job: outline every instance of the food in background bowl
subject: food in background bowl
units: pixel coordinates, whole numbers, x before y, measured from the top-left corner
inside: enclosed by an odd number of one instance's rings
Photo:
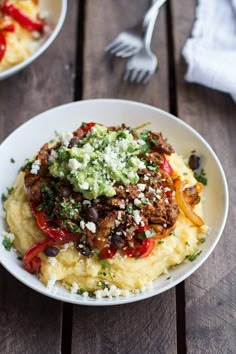
[[[1,72],[24,61],[39,47],[40,39],[45,32],[46,27],[47,28],[45,20],[40,12],[38,0],[3,0],[0,4],[0,72]]]
[[[202,217],[201,194],[204,186],[195,179],[192,171],[160,133],[125,126],[111,127],[93,123],[84,123],[74,132],[60,135],[56,140],[43,146],[33,160],[28,162],[18,176],[9,196],[4,205],[7,215],[7,222],[14,237],[14,245],[23,257],[23,262],[25,269],[38,275],[41,281],[51,288],[58,280],[70,290],[88,296],[102,297],[125,296],[130,292],[139,292],[171,267],[181,263],[186,259],[195,259],[199,253],[198,245],[207,229]]]

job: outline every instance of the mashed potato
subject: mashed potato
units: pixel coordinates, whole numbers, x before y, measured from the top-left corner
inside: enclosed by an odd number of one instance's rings
[[[172,266],[182,263],[185,259],[186,255],[190,255],[197,251],[199,239],[206,230],[206,226],[196,227],[180,212],[177,221],[175,230],[171,235],[161,240],[157,240],[154,249],[148,257],[137,259],[122,256],[118,253],[111,259],[105,262],[101,262],[95,257],[88,258],[80,254],[75,248],[72,243],[65,244],[56,257],[46,257],[42,252],[40,255],[42,262],[41,266],[40,279],[45,285],[51,286],[57,281],[61,281],[67,288],[84,289],[87,291],[93,291],[99,288],[99,284],[105,281],[121,289],[125,289],[131,291],[142,288],[145,285],[167,271]],[[35,243],[44,239],[44,235],[38,228],[34,218],[31,213],[27,199],[27,194],[23,182],[24,174],[22,171],[17,178],[14,186],[14,190],[4,204],[7,215],[7,222],[11,231],[15,236],[15,247],[22,255]],[[173,153],[168,159],[177,175],[182,179],[186,179],[191,186],[197,183],[191,170],[186,165],[181,157]],[[202,206],[200,202],[194,209],[198,215],[202,215]]]
[[[5,54],[0,62],[0,72],[5,70],[22,62],[28,58],[36,50],[39,45],[38,43],[39,41],[34,38],[35,34],[33,32],[23,28],[19,23],[11,18],[12,23],[13,23],[15,28],[14,32],[4,32],[4,37],[5,35],[7,45]],[[16,5],[21,11],[32,19],[37,19],[37,15],[39,14],[39,7],[36,2],[30,0],[24,1],[20,0],[16,0],[9,3]],[[1,16],[1,9],[0,14]]]

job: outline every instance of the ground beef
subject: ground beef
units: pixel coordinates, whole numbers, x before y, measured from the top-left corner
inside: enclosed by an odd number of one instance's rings
[[[149,137],[152,143],[152,147],[155,151],[169,155],[171,155],[174,151],[173,147],[163,138],[162,133],[150,132]]]

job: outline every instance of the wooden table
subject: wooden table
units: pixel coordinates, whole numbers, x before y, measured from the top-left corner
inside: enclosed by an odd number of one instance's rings
[[[191,30],[194,18],[195,0],[169,0],[168,6],[161,11],[153,41],[153,49],[159,59],[159,70],[148,86],[136,86],[122,82],[121,77],[124,65],[122,60],[114,60],[104,54],[104,46],[122,29],[136,22],[149,4],[149,0],[80,0],[70,0],[66,21],[62,31],[56,41],[45,54],[28,68],[17,75],[0,83],[0,137],[1,141],[17,127],[35,115],[52,107],[76,100],[101,97],[130,99],[150,104],[173,113],[197,129],[211,145],[221,160],[227,176],[230,190],[230,210],[227,224],[218,246],[203,266],[184,282],[172,289],[158,296],[136,303],[120,306],[101,308],[74,306],[45,297],[24,286],[0,267],[0,354],[10,354],[99,353],[103,354],[110,353],[198,353],[223,354],[236,352],[236,333],[235,322],[236,304],[235,297],[236,201],[236,106],[229,96],[200,86],[187,84],[184,80],[185,66],[181,57],[181,49]]]

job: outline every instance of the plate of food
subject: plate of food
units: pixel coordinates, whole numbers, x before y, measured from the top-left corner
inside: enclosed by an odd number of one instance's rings
[[[0,228],[0,262],[16,278],[34,290],[56,299],[76,304],[93,305],[112,305],[133,302],[153,296],[171,288],[189,276],[207,259],[219,240],[225,224],[228,210],[228,192],[226,179],[219,160],[207,142],[190,126],[166,112],[144,104],[121,100],[101,99],[70,103],[47,111],[28,121],[11,134],[0,146],[0,163],[4,172],[0,177],[0,186],[2,197]]]
[[[51,44],[59,33],[65,19],[67,4],[67,0],[2,0],[0,3],[0,80],[8,77],[16,73],[28,65],[41,55]]]

